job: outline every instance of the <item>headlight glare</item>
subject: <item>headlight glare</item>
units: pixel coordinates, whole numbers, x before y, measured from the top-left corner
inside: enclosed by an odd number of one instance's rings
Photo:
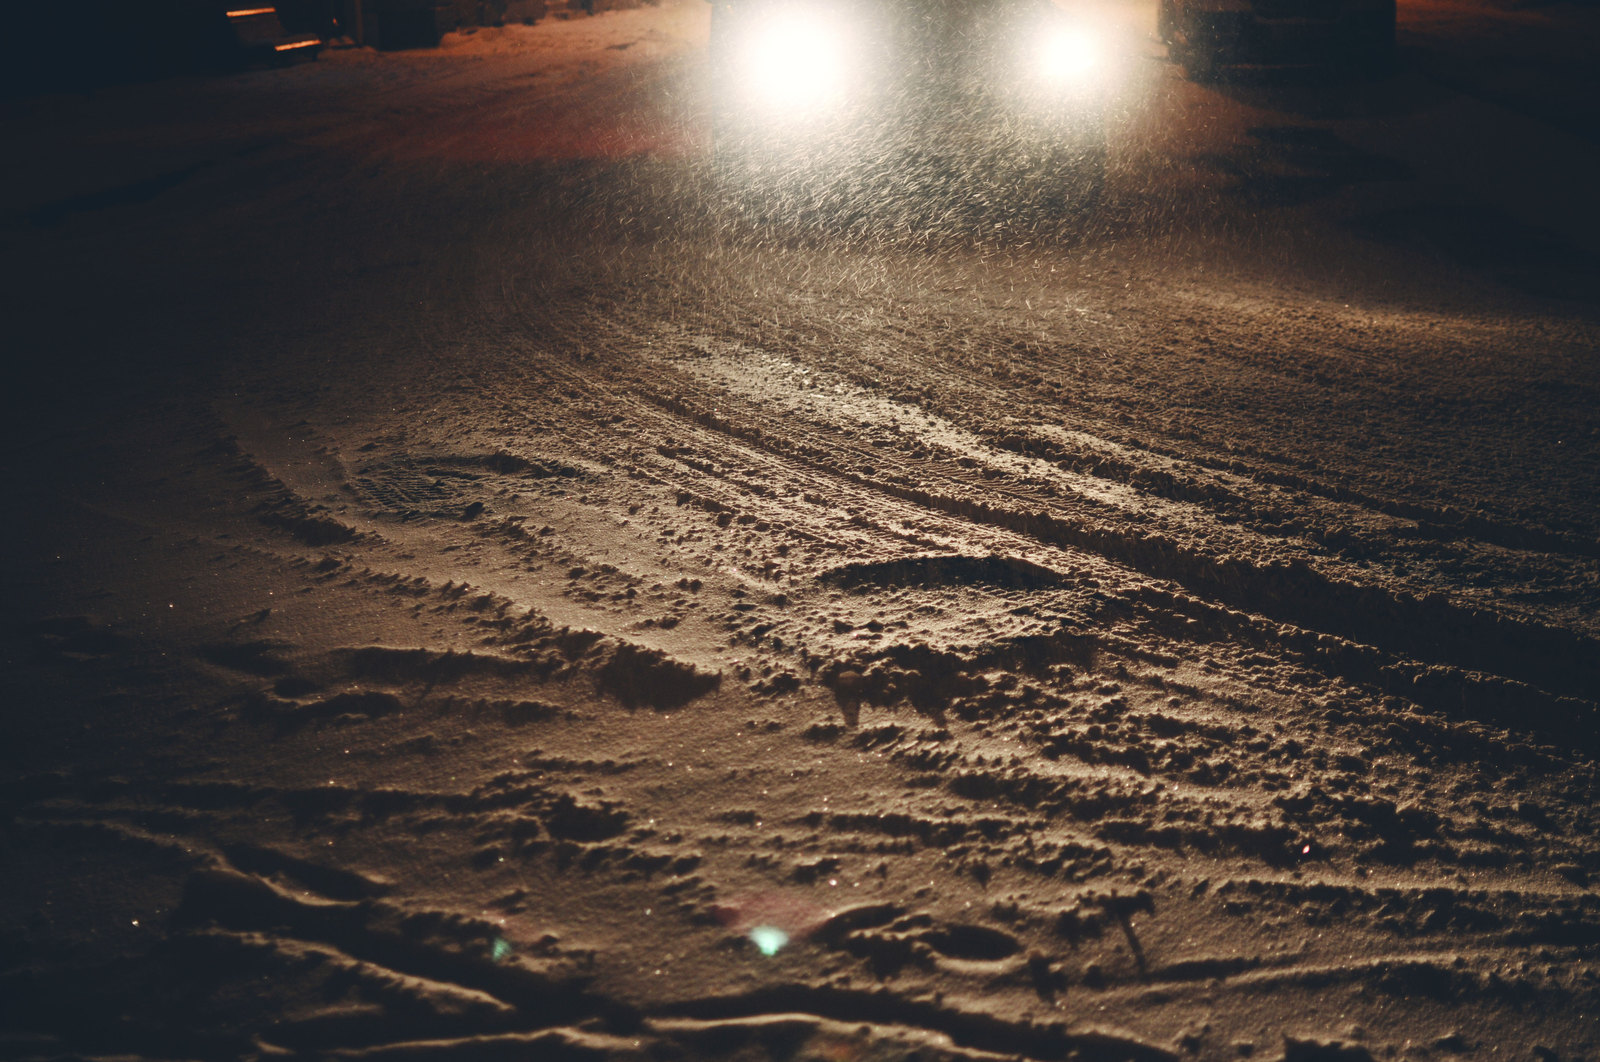
[[[839,101],[846,93],[851,64],[846,44],[835,29],[827,29],[803,11],[776,12],[751,30],[740,56],[740,73],[753,101],[766,110],[788,113],[805,113],[825,108]]]
[[[1100,73],[1105,61],[1105,47],[1097,34],[1083,27],[1075,26],[1056,26],[1040,34],[1032,43],[1031,65],[1033,74],[1046,85],[1065,87],[1081,86],[1095,79]]]

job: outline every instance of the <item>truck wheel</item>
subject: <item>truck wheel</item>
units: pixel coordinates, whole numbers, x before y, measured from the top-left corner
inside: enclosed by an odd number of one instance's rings
[[[1221,64],[1215,48],[1203,45],[1188,43],[1181,51],[1179,59],[1188,79],[1196,83],[1207,84],[1216,82],[1221,77]]]

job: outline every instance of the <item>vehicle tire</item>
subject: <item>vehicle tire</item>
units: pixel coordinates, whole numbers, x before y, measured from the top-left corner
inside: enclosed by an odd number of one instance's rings
[[[1202,84],[1211,84],[1221,79],[1223,62],[1217,45],[1213,42],[1199,41],[1190,38],[1183,41],[1177,48],[1176,59],[1183,69],[1186,77],[1191,81]]]
[[[1187,79],[1198,84],[1212,84],[1220,78],[1219,66],[1212,55],[1198,51],[1187,52],[1180,61]]]

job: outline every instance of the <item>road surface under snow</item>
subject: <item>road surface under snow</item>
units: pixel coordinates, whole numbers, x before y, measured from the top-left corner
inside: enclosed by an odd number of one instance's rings
[[[1256,71],[1201,87],[1164,62],[1149,4],[1104,5],[1121,62],[1103,203],[1088,217],[730,193],[707,160],[703,4],[686,3],[450,38],[437,53],[330,52],[307,66],[10,103],[4,221],[11,349],[0,804],[0,1056],[123,1057],[1291,1060],[1595,1059],[1597,983],[1596,705],[1600,698],[1600,391],[1595,141],[1586,117],[1503,66],[1450,63],[1586,11],[1402,5],[1402,68],[1374,83]]]

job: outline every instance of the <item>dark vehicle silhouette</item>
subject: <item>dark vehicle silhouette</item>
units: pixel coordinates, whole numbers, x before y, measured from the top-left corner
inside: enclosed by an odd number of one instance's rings
[[[1294,66],[1348,65],[1371,72],[1382,72],[1392,65],[1395,47],[1396,0],[1158,0],[1158,35],[1170,46],[1172,55],[1192,79],[1203,81],[1219,77],[1227,67],[1239,65]]]

